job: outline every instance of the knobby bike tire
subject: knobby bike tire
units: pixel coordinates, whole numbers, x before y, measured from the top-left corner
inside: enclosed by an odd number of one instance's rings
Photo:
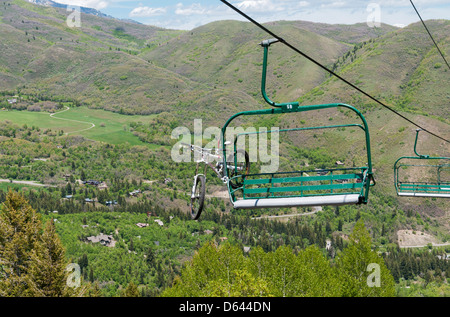
[[[195,198],[191,197],[190,210],[192,219],[195,220],[199,219],[200,216],[204,206],[205,194],[206,190],[206,179],[204,175],[198,175],[196,179],[195,186],[194,194]]]

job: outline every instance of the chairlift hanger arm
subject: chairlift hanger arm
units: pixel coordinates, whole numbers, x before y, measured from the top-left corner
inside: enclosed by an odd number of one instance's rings
[[[418,137],[420,131],[423,131],[420,129],[416,129],[416,135],[414,147],[414,151],[416,155],[422,158],[429,158],[429,155],[422,155],[418,154],[416,149],[417,145]]]
[[[261,85],[261,89],[262,95],[265,101],[271,106],[279,108],[285,106],[299,106],[299,102],[283,103],[277,103],[272,101],[268,96],[266,92],[267,67],[268,62],[268,58],[269,46],[272,44],[279,42],[279,40],[277,39],[268,39],[270,40],[265,40],[259,44],[264,48],[263,66],[262,75]]]

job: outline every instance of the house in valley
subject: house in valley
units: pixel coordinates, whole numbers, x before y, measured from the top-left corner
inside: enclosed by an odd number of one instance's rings
[[[115,243],[114,239],[113,239],[112,235],[108,235],[101,233],[99,235],[95,236],[87,237],[87,240],[90,242],[95,243],[99,243],[104,246],[110,247],[114,247]]]

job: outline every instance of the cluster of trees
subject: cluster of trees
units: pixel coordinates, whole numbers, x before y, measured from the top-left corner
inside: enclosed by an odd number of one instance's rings
[[[0,135],[8,137],[13,138],[21,139],[33,142],[38,142],[47,136],[48,137],[58,136],[61,135],[60,131],[53,131],[50,129],[45,129],[41,130],[39,127],[33,126],[29,126],[25,124],[21,126],[17,125],[6,120],[1,123],[0,129]],[[13,146],[15,144],[10,144]],[[42,142],[41,147],[43,143]]]
[[[331,66],[332,71],[336,72],[339,69],[346,66],[351,63],[359,56],[356,56],[360,53],[357,51],[363,48],[364,48],[369,44],[374,42],[374,39],[369,39],[371,40],[361,42],[354,45],[352,50],[347,51],[343,56],[338,58],[336,62]],[[367,50],[371,50],[371,46],[370,48]]]
[[[162,181],[169,177],[178,184],[183,184],[191,177],[193,163],[178,164],[170,159],[170,150],[163,148],[157,151],[141,146],[134,146],[127,144],[113,145],[90,141],[78,136],[62,136],[59,131],[43,130],[33,126],[29,127],[25,125],[20,127],[11,123],[5,123],[0,126],[0,134],[11,138],[0,142],[0,153],[4,155],[0,167],[0,178],[6,178],[37,181],[56,184],[64,182],[64,175],[69,174],[74,177],[69,180],[74,184],[77,179],[87,180],[92,179],[97,180],[132,179],[141,180],[145,179]],[[167,136],[166,130],[164,137],[170,138],[170,132]],[[42,158],[48,160],[43,162]]]
[[[169,113],[164,113],[159,115],[146,124],[139,122],[134,122],[130,123],[130,131],[142,141],[148,143],[152,144],[165,145],[171,145],[175,142],[171,137],[172,132],[176,127],[180,126],[180,122],[173,114]]]
[[[54,216],[61,218],[56,215],[44,217],[33,208],[23,195],[11,190],[1,199],[0,216],[0,296],[29,297],[47,297],[80,296],[92,297],[109,295],[118,296],[155,296],[159,293],[159,289],[169,286],[175,275],[172,264],[167,262],[167,258],[159,256],[151,247],[136,243],[128,236],[123,237],[128,241],[115,249],[88,247],[89,257],[84,253],[78,256],[80,249],[79,244],[85,244],[85,238],[76,230],[81,228],[74,218],[67,222],[70,232],[65,231],[66,226],[58,228],[59,221]],[[72,241],[74,235],[79,238],[78,246],[74,246]],[[136,255],[138,248],[144,251]],[[101,223],[102,216],[95,219]],[[137,284],[142,284],[138,292]],[[141,258],[144,252],[146,257]],[[106,229],[107,224],[101,229]]]
[[[320,248],[325,248],[329,238],[331,246],[330,254],[334,254],[338,250],[342,250],[344,246],[344,242],[342,237],[335,235],[319,222],[308,224],[306,221],[299,217],[292,221],[286,222],[264,219],[252,219],[246,215],[241,216],[236,214],[221,214],[217,212],[208,211],[201,215],[205,221],[212,221],[216,223],[222,224],[232,237],[243,245],[260,247],[266,252],[275,251],[279,246],[286,245],[298,249],[302,249],[312,245],[316,245]]]
[[[297,252],[287,246],[282,246],[271,252],[266,253],[260,248],[253,249],[247,257],[240,248],[227,244],[219,247],[211,243],[203,246],[183,269],[180,276],[175,279],[173,287],[167,289],[163,292],[163,296],[183,296],[190,297],[201,296],[239,296],[243,297],[260,296],[292,297],[303,296],[331,296],[335,297],[344,296],[395,296],[395,286],[394,279],[385,265],[383,259],[371,250],[371,243],[370,236],[363,223],[358,221],[350,238],[351,243],[332,264],[317,246],[312,246]]]
[[[60,214],[74,214],[84,212],[110,212],[111,208],[104,206],[105,201],[116,200],[119,204],[112,209],[116,212],[135,214],[152,211],[164,218],[168,224],[171,216],[189,223],[188,206],[188,196],[179,193],[187,193],[192,179],[193,163],[176,163],[166,158],[170,156],[169,151],[163,148],[157,151],[126,145],[115,146],[88,141],[79,137],[61,137],[41,131],[34,127],[5,125],[0,126],[0,134],[19,138],[0,141],[0,152],[7,161],[0,166],[0,178],[39,180],[59,179],[60,187],[23,191],[32,208],[44,214],[57,209]],[[212,239],[218,243],[221,237],[226,237],[242,250],[246,246],[271,254],[282,248],[290,248],[295,254],[314,245],[325,252],[327,257],[334,261],[344,253],[349,243],[342,237],[351,230],[353,224],[361,218],[369,227],[373,245],[393,243],[392,234],[402,224],[419,224],[418,213],[404,213],[397,205],[396,200],[377,192],[376,187],[371,198],[373,203],[363,208],[348,206],[340,208],[326,207],[314,217],[300,217],[286,223],[264,219],[252,220],[257,214],[242,212],[226,213],[226,202],[216,198],[210,199],[199,223],[214,223]],[[396,281],[409,280],[419,277],[444,284],[449,275],[448,262],[436,260],[437,256],[428,254],[424,256],[411,255],[393,247],[385,254],[384,258]],[[143,276],[137,279],[130,278],[120,279],[121,288],[139,286],[142,295],[153,296],[170,285],[179,268],[172,258],[160,258],[161,267],[149,266],[150,278]],[[304,152],[299,151],[291,154],[296,158],[305,157],[309,162],[317,164],[330,161],[329,155],[319,150]],[[78,185],[77,179],[87,180],[92,179],[105,180],[110,188],[101,191],[97,187]],[[127,203],[127,193],[135,189],[152,189],[149,193],[140,197],[137,202]],[[100,275],[89,264],[83,272],[84,279],[95,283]],[[148,126],[135,124],[135,131],[157,136],[161,133]],[[168,209],[162,202],[161,196],[173,200],[179,198],[177,204],[185,208]],[[171,236],[183,240],[194,232],[181,229]],[[84,198],[97,198],[98,204],[84,204]],[[198,242],[187,245],[185,250],[193,250],[201,246]],[[143,179],[157,180],[150,188],[142,183]],[[0,201],[6,201],[7,193],[0,191]],[[210,178],[209,185],[220,183],[216,178]],[[133,239],[133,243],[127,243],[127,250],[139,242]],[[156,122],[169,126],[174,122],[170,119],[166,122]],[[167,185],[162,182],[168,177],[174,180]],[[72,176],[66,181],[62,181],[64,173]],[[34,158],[48,158],[48,161],[34,160]],[[73,195],[74,199],[63,199],[67,195]],[[151,286],[141,286],[151,281]],[[426,224],[430,221],[426,219],[421,222]],[[330,242],[326,252],[327,240]],[[56,148],[55,143],[62,145]]]
[[[450,265],[444,258],[445,252],[412,251],[393,248],[384,253],[377,252],[370,235],[360,218],[348,241],[335,234],[327,234],[327,228],[316,222],[311,225],[300,220],[285,223],[261,219],[253,220],[248,217],[218,212],[209,208],[198,222],[191,221],[188,213],[177,208],[170,209],[148,200],[144,200],[118,207],[113,213],[107,209],[84,209],[78,204],[60,206],[63,214],[43,213],[55,240],[61,239],[60,246],[69,250],[59,252],[65,263],[78,263],[81,268],[81,276],[85,286],[83,290],[85,296],[123,296],[137,291],[136,296],[171,296],[395,296],[393,284],[417,278],[442,285],[449,275]],[[22,210],[24,205],[33,216],[26,219],[40,218],[34,210],[53,210],[44,203],[61,201],[59,196],[43,190],[38,193],[34,191],[25,191],[21,194],[0,192],[0,202],[5,202],[1,210],[2,216],[16,214],[8,210]],[[98,246],[85,247],[86,237],[100,232],[111,233],[117,243],[114,249]],[[368,287],[367,280],[374,269],[367,270],[370,263],[378,264],[381,269],[381,281],[389,281],[389,291],[383,287]],[[154,229],[140,230],[135,224],[146,220],[148,212],[164,222],[164,228],[153,223]],[[3,232],[14,232],[2,222],[2,239],[0,244],[16,243]],[[179,259],[190,255],[197,250],[192,260],[182,267]],[[202,286],[194,295],[191,283]],[[27,250],[40,250],[34,243]],[[280,284],[281,274],[285,274],[285,284]],[[221,237],[227,237],[228,243],[223,243]],[[327,238],[332,243],[325,249]],[[55,216],[57,223],[56,230],[53,221]],[[34,232],[46,232],[34,228]],[[38,234],[34,240],[42,239]],[[213,234],[206,234],[208,230]]]
[[[53,110],[62,108],[64,103],[69,104],[73,106],[81,106],[80,102],[68,97],[58,96],[53,95],[51,96],[46,95],[41,92],[28,91],[26,95],[21,93],[21,89],[19,88],[15,91],[4,91],[0,92],[0,94],[3,98],[0,99],[0,108],[4,108],[10,110],[14,109],[16,110],[40,111],[41,105],[46,111],[53,109]],[[9,103],[7,99],[16,99],[16,103]],[[38,104],[39,110],[37,107],[33,107]]]
[[[323,212],[317,217],[297,217],[295,221],[285,222],[263,219],[254,220],[247,215],[241,215],[234,213],[223,213],[219,207],[215,207],[213,203],[208,205],[199,223],[215,223],[213,239],[219,243],[221,237],[226,237],[242,249],[246,246],[253,248],[260,248],[265,252],[274,252],[280,247],[289,247],[297,252],[313,245],[323,250],[327,247],[327,256],[331,259],[338,257],[349,244],[338,231],[335,224],[326,221],[327,212]],[[421,277],[443,283],[449,275],[449,263],[444,259],[444,255],[426,252],[422,255],[412,251],[406,251],[396,247],[388,247],[386,252],[382,253],[388,266],[397,282],[402,279],[411,280],[417,277]],[[84,212],[108,212],[112,210],[102,205],[81,204],[71,200],[61,200],[59,191],[51,192],[43,190],[39,191],[24,191],[23,193],[35,209],[44,213],[54,210],[58,210],[60,214],[74,214]],[[170,209],[164,207],[154,199],[142,199],[133,203],[125,203],[125,201],[114,207],[114,212],[133,214],[140,214],[150,211],[154,214],[160,216],[164,223],[170,223],[171,216],[184,222],[190,223],[189,214],[184,210],[177,208]],[[181,239],[192,232],[180,232],[176,234]],[[0,191],[0,201],[5,200],[6,192]],[[351,221],[364,219],[368,224],[367,218],[359,216]],[[377,228],[370,227],[372,239]],[[339,212],[340,216],[344,213],[343,208]],[[153,191],[150,195],[157,195]],[[166,282],[158,286],[167,285]],[[114,227],[108,231],[114,231]]]
[[[402,280],[412,280],[416,277],[423,278],[427,284],[434,281],[439,282],[444,282],[450,275],[450,262],[447,258],[445,250],[434,249],[430,251],[428,248],[416,250],[410,249],[398,249],[394,250],[389,250],[384,256],[386,265],[390,270],[396,282]]]

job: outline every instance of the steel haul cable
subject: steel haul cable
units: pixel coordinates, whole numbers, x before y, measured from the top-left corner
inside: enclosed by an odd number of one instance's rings
[[[422,18],[415,6],[412,0],[410,0],[411,3],[413,7],[420,19],[424,27],[428,33],[438,51],[444,60],[450,70],[450,66],[445,57],[439,48],[432,35]]]
[[[387,109],[391,111],[402,118],[423,131],[428,133],[450,144],[450,141],[430,131],[409,119],[396,111],[387,105],[356,86],[344,78],[337,74],[295,47],[276,34],[271,31],[237,8],[225,0],[220,0],[220,1],[239,14],[263,30],[293,50],[318,66],[331,74],[347,84],[356,90]]]

